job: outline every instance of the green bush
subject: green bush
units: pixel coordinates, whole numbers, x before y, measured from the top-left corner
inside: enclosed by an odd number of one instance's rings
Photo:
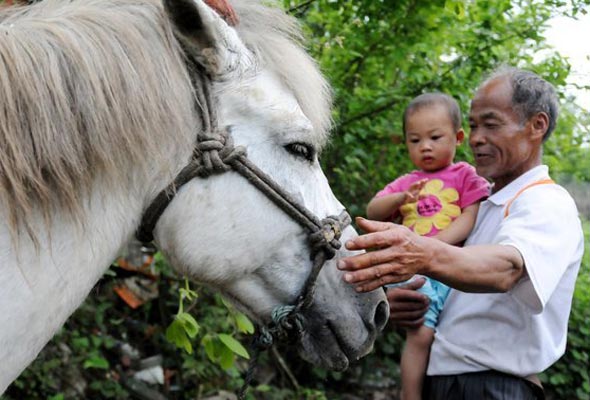
[[[569,328],[566,354],[554,365],[543,374],[541,378],[549,394],[558,399],[590,400],[590,253],[586,250],[576,285],[572,309],[569,321]],[[590,229],[590,223],[584,222],[585,243],[589,243]]]
[[[159,259],[159,297],[134,310],[130,308],[114,295],[113,289],[125,272],[118,268],[111,268],[95,288],[89,297],[67,322],[39,356],[7,390],[1,400],[40,399],[119,399],[138,398],[140,390],[155,390],[165,394],[168,398],[196,398],[217,393],[218,389],[237,390],[243,382],[238,367],[244,369],[245,362],[238,361],[234,355],[248,356],[234,337],[241,338],[245,322],[243,315],[228,307],[220,296],[202,287],[190,288],[186,282],[174,276],[163,260]],[[140,360],[159,355],[165,375],[165,386],[149,386],[136,380],[133,375],[140,369]]]

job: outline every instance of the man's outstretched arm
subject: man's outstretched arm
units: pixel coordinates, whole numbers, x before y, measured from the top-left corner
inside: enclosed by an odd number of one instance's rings
[[[396,283],[408,279],[417,273],[431,277],[459,290],[470,292],[504,292],[510,290],[524,274],[524,262],[518,250],[512,246],[498,245],[482,245],[459,248],[431,238],[422,237],[399,225],[357,218],[357,225],[367,233],[347,242],[346,247],[351,250],[367,250],[367,253],[357,255],[341,259],[338,263],[338,268],[345,271],[344,280],[355,285],[360,292],[370,291],[389,283]]]

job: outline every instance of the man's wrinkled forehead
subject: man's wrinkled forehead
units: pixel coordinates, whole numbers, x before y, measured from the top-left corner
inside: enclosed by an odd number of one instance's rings
[[[469,115],[470,118],[475,117],[483,119],[497,117],[500,111],[506,111],[512,109],[512,98],[513,90],[507,77],[498,77],[483,84],[476,92],[471,103]]]
[[[487,121],[494,120],[498,120],[502,119],[502,117],[500,113],[496,111],[492,110],[483,110],[479,113],[476,107],[475,111],[471,110],[469,114],[469,120],[471,121],[476,120]]]

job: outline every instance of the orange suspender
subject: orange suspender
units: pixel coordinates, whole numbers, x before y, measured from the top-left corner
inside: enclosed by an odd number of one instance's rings
[[[551,179],[541,179],[543,180],[536,181],[529,184],[519,190],[514,197],[510,199],[506,205],[504,213],[504,218],[506,218],[509,214],[509,209],[514,200],[515,200],[526,190],[531,187],[543,184],[554,184],[555,182]]]

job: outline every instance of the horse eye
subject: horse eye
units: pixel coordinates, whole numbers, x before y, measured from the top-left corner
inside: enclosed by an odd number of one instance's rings
[[[311,145],[304,143],[299,142],[296,142],[285,145],[285,149],[290,153],[297,157],[302,157],[309,161],[313,161],[315,154],[315,150]]]

